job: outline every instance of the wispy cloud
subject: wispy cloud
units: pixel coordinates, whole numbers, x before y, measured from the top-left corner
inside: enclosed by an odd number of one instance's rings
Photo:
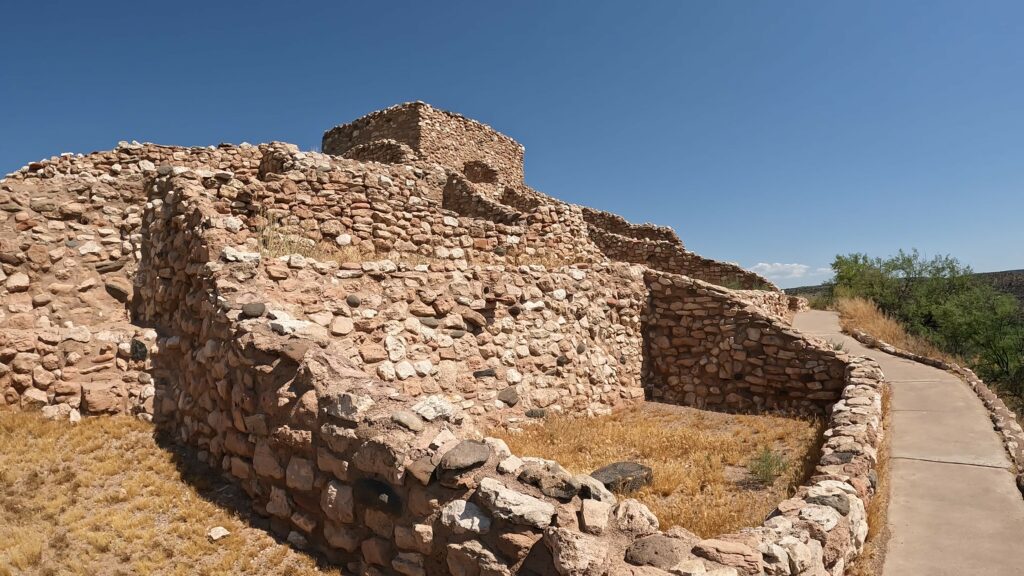
[[[813,268],[809,265],[797,263],[768,263],[760,262],[750,268],[753,272],[760,274],[773,282],[784,282],[796,280],[823,280],[827,278],[831,275],[831,269],[827,267],[819,267]]]

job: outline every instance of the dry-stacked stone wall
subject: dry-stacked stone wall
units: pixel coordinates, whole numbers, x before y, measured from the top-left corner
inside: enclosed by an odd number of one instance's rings
[[[779,318],[766,315],[762,309],[738,297],[731,291],[684,276],[648,271],[646,278],[650,299],[646,331],[646,362],[644,380],[649,397],[657,401],[701,407],[740,411],[771,409],[813,409],[823,412],[839,398],[843,390],[846,356],[793,330]]]
[[[389,165],[360,162],[312,153],[304,153],[282,143],[267,146],[260,172],[263,180],[238,192],[233,209],[240,216],[261,216],[276,223],[280,233],[342,246],[364,246],[367,251],[384,256],[394,252],[413,254],[461,263],[520,263],[537,261],[562,264],[600,261],[604,258],[593,244],[579,241],[585,230],[579,208],[555,201],[539,204],[526,214],[492,198],[458,172],[447,172],[425,165]]]
[[[397,319],[370,291],[373,283],[395,303],[409,303],[410,279],[432,276],[419,269],[408,275],[379,262],[334,271],[329,264],[286,259],[264,264],[258,253],[244,251],[250,230],[236,227],[228,210],[218,209],[216,182],[184,173],[156,179],[147,208],[139,317],[160,331],[153,359],[157,422],[239,483],[255,501],[254,510],[271,518],[271,526],[295,546],[317,549],[355,573],[404,574],[662,575],[677,572],[681,564],[691,571],[727,574],[839,575],[862,546],[867,532],[865,507],[873,494],[872,472],[881,435],[881,379],[876,367],[862,359],[846,359],[817,474],[760,527],[703,540],[681,529],[659,532],[657,519],[638,501],[617,499],[589,477],[568,475],[557,463],[512,455],[501,441],[481,437],[478,405],[406,385],[386,368],[382,379],[368,374],[367,367],[383,367],[397,347],[373,342],[382,334],[404,338],[402,353],[413,358],[431,348],[430,341],[411,338],[424,325]],[[561,321],[550,315],[551,325],[502,311],[497,301],[539,310],[538,302],[582,301],[590,295],[562,296],[544,286],[569,279],[537,269],[537,292],[517,295],[507,284],[529,283],[496,267],[478,273],[494,275],[475,286],[466,276],[433,274],[453,301],[437,303],[444,294],[419,296],[410,304],[421,309],[417,318],[439,317],[439,307],[420,308],[429,301],[460,312],[462,324],[449,325],[450,312],[437,327],[472,333],[468,311],[488,309],[484,286],[497,287],[494,319],[481,312],[482,322],[496,329],[475,334],[503,335],[513,319],[549,332]],[[363,284],[340,284],[349,311],[304,321],[266,304],[277,291],[290,293],[285,301],[315,303],[297,288],[310,284],[299,274],[308,268],[331,273],[338,281],[374,280]],[[342,333],[367,335],[362,346],[332,336]],[[360,323],[379,318],[384,331],[368,330]],[[271,267],[285,267],[295,276],[279,277]],[[414,371],[430,372],[419,360],[409,361]],[[528,344],[515,356],[531,354]]]
[[[180,148],[125,143],[113,151],[35,162],[0,182],[0,335],[0,390],[3,405],[43,408],[52,418],[128,411],[155,423],[240,484],[279,533],[295,546],[316,548],[357,574],[660,575],[686,573],[838,576],[863,544],[881,421],[881,376],[870,362],[844,356],[789,330],[787,322],[793,303],[776,291],[732,291],[675,273],[727,285],[763,286],[737,268],[692,256],[666,229],[629,223],[548,197],[522,185],[522,147],[482,125],[416,104],[383,114],[349,131],[348,158],[300,151],[286,144]],[[480,431],[494,425],[558,412],[589,417],[641,400],[645,393],[656,400],[733,410],[812,409],[828,413],[827,441],[815,476],[760,527],[703,540],[681,529],[660,533],[657,520],[639,501],[617,499],[590,477],[569,475],[557,463],[514,455],[498,440],[483,439]]]
[[[422,102],[411,102],[372,113],[348,124],[335,127],[324,134],[322,148],[325,153],[350,157],[350,150],[382,140],[389,140],[408,145],[422,160],[445,166],[461,172],[473,182],[484,184],[522,185],[524,148],[512,139],[479,122],[454,113],[436,109]]]
[[[152,413],[154,389],[149,372],[149,351],[155,343],[156,332],[132,323],[128,310],[135,297],[135,272],[142,248],[143,181],[156,176],[161,165],[170,172],[169,163],[200,168],[211,175],[230,169],[242,179],[254,177],[262,155],[257,147],[180,148],[122,143],[117,149],[83,156],[66,154],[29,165],[0,182],[0,219],[4,219],[0,250],[0,405],[41,408],[48,417],[77,419],[82,414],[132,413],[148,419]]]
[[[684,249],[681,243],[662,240],[651,240],[628,237],[608,231],[592,223],[588,230],[589,239],[610,259],[641,264],[657,270],[686,276],[734,289],[752,289],[778,291],[776,287],[759,275],[744,269],[734,264],[707,259]]]
[[[583,217],[587,223],[606,232],[634,239],[667,242],[683,246],[682,242],[671,228],[652,224],[643,224],[639,225],[631,223],[618,215],[582,206]]]

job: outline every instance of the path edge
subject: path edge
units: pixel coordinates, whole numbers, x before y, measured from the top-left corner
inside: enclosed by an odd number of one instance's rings
[[[958,377],[968,385],[982,402],[989,414],[994,429],[1000,437],[1014,469],[1018,489],[1024,498],[1024,428],[1018,423],[1014,414],[993,389],[989,386],[971,369],[958,364],[917,354],[894,346],[861,330],[842,328],[843,332],[869,348],[876,349],[888,354],[910,360],[946,371]]]

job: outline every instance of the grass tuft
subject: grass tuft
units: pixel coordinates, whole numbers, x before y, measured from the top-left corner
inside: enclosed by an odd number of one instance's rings
[[[788,463],[783,455],[766,446],[748,465],[748,469],[753,477],[763,484],[768,485],[772,484],[778,477],[783,475],[788,467]]]

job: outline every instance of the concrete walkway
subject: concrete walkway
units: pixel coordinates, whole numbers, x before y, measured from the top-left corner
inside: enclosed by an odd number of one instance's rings
[[[793,325],[806,334],[843,342],[845,351],[877,359],[892,387],[892,428],[891,495],[889,514],[891,537],[882,576],[927,575],[931,576],[1004,575],[1024,576],[1024,500],[1017,489],[1003,445],[993,429],[988,413],[973,391],[959,379],[947,372],[868,348],[841,333],[836,313],[810,311],[798,313]]]

